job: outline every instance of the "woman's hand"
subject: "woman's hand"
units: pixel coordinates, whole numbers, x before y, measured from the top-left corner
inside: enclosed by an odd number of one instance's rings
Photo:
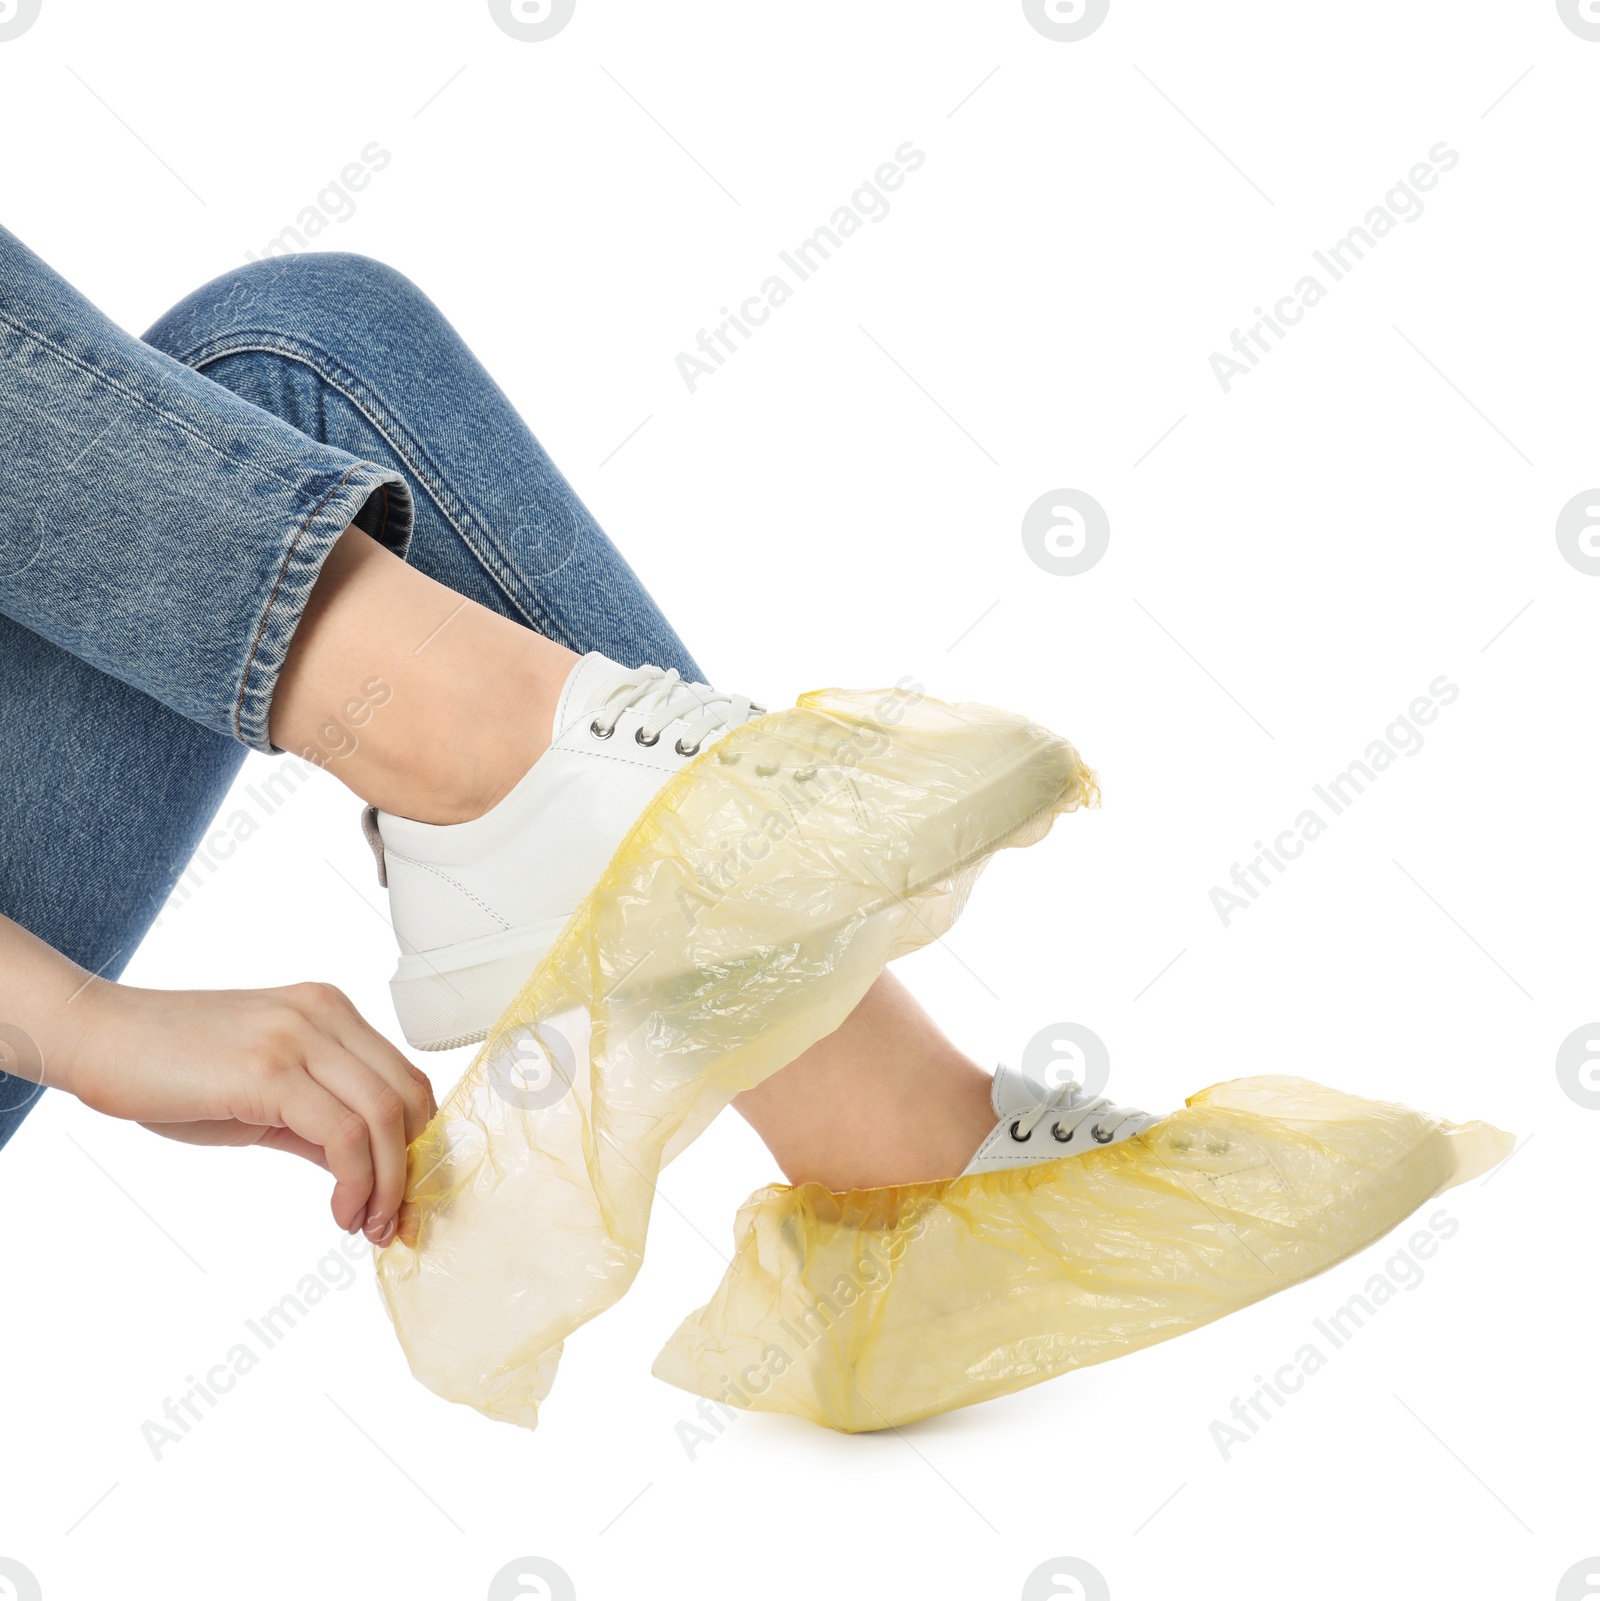
[[[72,1004],[71,1059],[64,1072],[48,1076],[94,1109],[189,1143],[226,1146],[261,1145],[299,1155],[329,1170],[336,1179],[331,1206],[336,1222],[351,1233],[361,1230],[376,1247],[390,1243],[406,1184],[406,1149],[437,1109],[428,1078],[371,1027],[337,988],[316,982],[260,991],[158,991],[94,981]]]
[[[335,1175],[332,1212],[340,1226],[383,1246],[393,1238],[406,1182],[406,1148],[437,1109],[428,1079],[362,1019],[350,1002],[331,985],[303,984],[262,991],[156,991],[101,981],[15,923],[0,915],[0,1046],[10,1070],[67,1092],[107,1115],[134,1120],[170,1138],[210,1145],[265,1145],[309,1159]]]

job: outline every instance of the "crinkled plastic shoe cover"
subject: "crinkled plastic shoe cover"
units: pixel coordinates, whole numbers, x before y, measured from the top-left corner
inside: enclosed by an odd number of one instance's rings
[[[1452,1126],[1398,1105],[1361,1100],[1297,1078],[1274,1076],[1226,1082],[1192,1097],[1184,1108],[1131,1140],[1040,1165],[917,1185],[834,1194],[817,1185],[772,1187],[753,1196],[737,1216],[735,1259],[712,1301],[682,1324],[654,1364],[657,1377],[732,1406],[796,1414],[847,1432],[897,1425],[1016,1390],[1193,1329],[1323,1271],[1386,1233],[1435,1193],[1493,1167],[1512,1147],[1511,1137],[1483,1123]]]
[[[442,1396],[531,1427],[553,1378],[563,1338],[624,1293],[639,1267],[656,1174],[737,1093],[760,1082],[840,1024],[889,960],[942,935],[953,923],[978,872],[994,850],[1041,839],[1056,815],[1095,800],[1094,780],[1069,744],[1022,718],[974,705],[950,706],[905,690],[853,693],[830,690],[738,728],[675,774],[641,816],[594,890],[493,1030],[470,1068],[413,1147],[400,1238],[378,1257],[379,1285],[415,1376]]]

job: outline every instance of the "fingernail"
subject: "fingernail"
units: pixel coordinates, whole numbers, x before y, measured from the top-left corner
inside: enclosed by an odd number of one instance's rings
[[[380,1248],[385,1247],[391,1242],[397,1229],[398,1219],[393,1217],[384,1228],[381,1235],[374,1243]]]

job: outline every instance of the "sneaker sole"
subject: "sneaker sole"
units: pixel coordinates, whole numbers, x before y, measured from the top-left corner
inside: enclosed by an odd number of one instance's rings
[[[405,1038],[418,1051],[441,1051],[481,1042],[510,1001],[556,941],[569,919],[564,917],[428,952],[403,955],[390,982],[392,1001]]]

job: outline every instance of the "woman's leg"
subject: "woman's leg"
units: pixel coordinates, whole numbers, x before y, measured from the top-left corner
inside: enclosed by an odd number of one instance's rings
[[[947,1178],[961,1172],[994,1126],[990,1074],[957,1049],[895,976],[885,970],[842,1026],[764,1082],[736,1097],[732,1103],[761,1137],[792,1184],[816,1182],[836,1191]]]

